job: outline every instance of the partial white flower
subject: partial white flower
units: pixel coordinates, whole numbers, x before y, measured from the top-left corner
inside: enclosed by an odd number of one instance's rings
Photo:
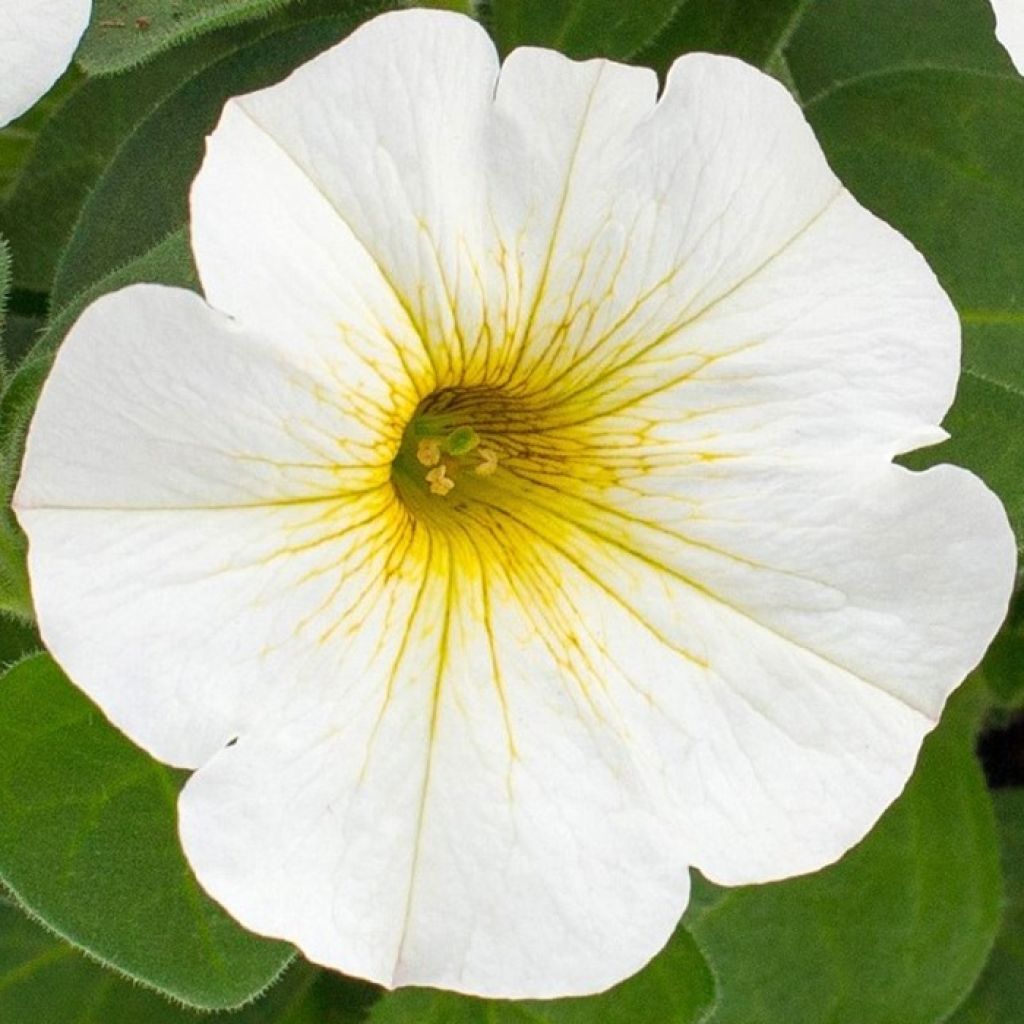
[[[958,377],[958,317],[918,252],[841,188],[792,98],[770,78],[733,59],[693,54],[676,62],[660,101],[651,71],[522,48],[499,69],[494,47],[476,23],[456,15],[416,11],[379,17],[277,86],[228,103],[192,192],[193,245],[207,301],[183,291],[140,285],[98,300],[63,345],[33,423],[17,498],[43,636],[58,660],[121,729],[163,761],[197,769],[180,799],[181,837],[200,882],[248,928],[295,941],[310,959],[388,985],[425,984],[496,996],[552,996],[601,990],[641,967],[665,942],[687,903],[689,864],[727,885],[814,871],[856,843],[903,787],[949,693],[978,661],[1004,613],[1013,580],[1014,545],[1001,504],[973,475],[947,465],[917,474],[892,465],[892,455],[936,441]]]
[[[1024,74],[1024,0],[991,0],[996,16],[996,36],[1006,50],[1018,71]]]
[[[0,128],[20,116],[47,92],[69,65],[89,20],[92,0],[0,0]]]

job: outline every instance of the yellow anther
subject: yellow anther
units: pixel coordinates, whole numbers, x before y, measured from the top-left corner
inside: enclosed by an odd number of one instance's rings
[[[432,438],[428,438],[420,441],[417,448],[417,460],[423,465],[427,467],[435,467],[440,463],[441,457],[441,450],[439,441]]]
[[[445,496],[455,487],[455,481],[448,476],[446,468],[442,463],[429,471],[426,475],[426,479],[429,484],[431,493],[441,496]]]
[[[474,470],[477,475],[486,477],[494,474],[498,466],[498,453],[493,449],[484,447],[479,449],[477,453],[481,460]]]

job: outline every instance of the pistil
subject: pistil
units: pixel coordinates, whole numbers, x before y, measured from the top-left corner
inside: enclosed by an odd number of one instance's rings
[[[443,498],[449,495],[468,474],[480,477],[490,477],[496,472],[499,462],[499,450],[494,444],[488,444],[472,426],[464,423],[452,422],[453,417],[428,415],[414,418],[407,429],[401,450],[395,462],[396,471],[403,477],[417,484],[431,495]]]

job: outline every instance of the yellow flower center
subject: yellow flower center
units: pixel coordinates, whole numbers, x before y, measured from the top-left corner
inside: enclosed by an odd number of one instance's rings
[[[501,425],[509,426],[506,404],[495,391],[481,389],[448,389],[436,392],[421,403],[405,429],[400,447],[392,465],[392,480],[406,506],[434,520],[438,514],[430,505],[445,498],[471,498],[479,486],[498,472],[503,456],[509,452],[509,440],[501,436]]]

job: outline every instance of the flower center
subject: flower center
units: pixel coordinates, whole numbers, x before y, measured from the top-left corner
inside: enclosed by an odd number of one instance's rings
[[[504,404],[494,393],[474,390],[450,389],[437,392],[423,401],[405,428],[401,444],[392,466],[392,480],[399,494],[407,506],[432,518],[440,511],[440,506],[458,499],[472,497],[486,481],[498,472],[508,444],[495,429],[503,418],[500,407]]]

